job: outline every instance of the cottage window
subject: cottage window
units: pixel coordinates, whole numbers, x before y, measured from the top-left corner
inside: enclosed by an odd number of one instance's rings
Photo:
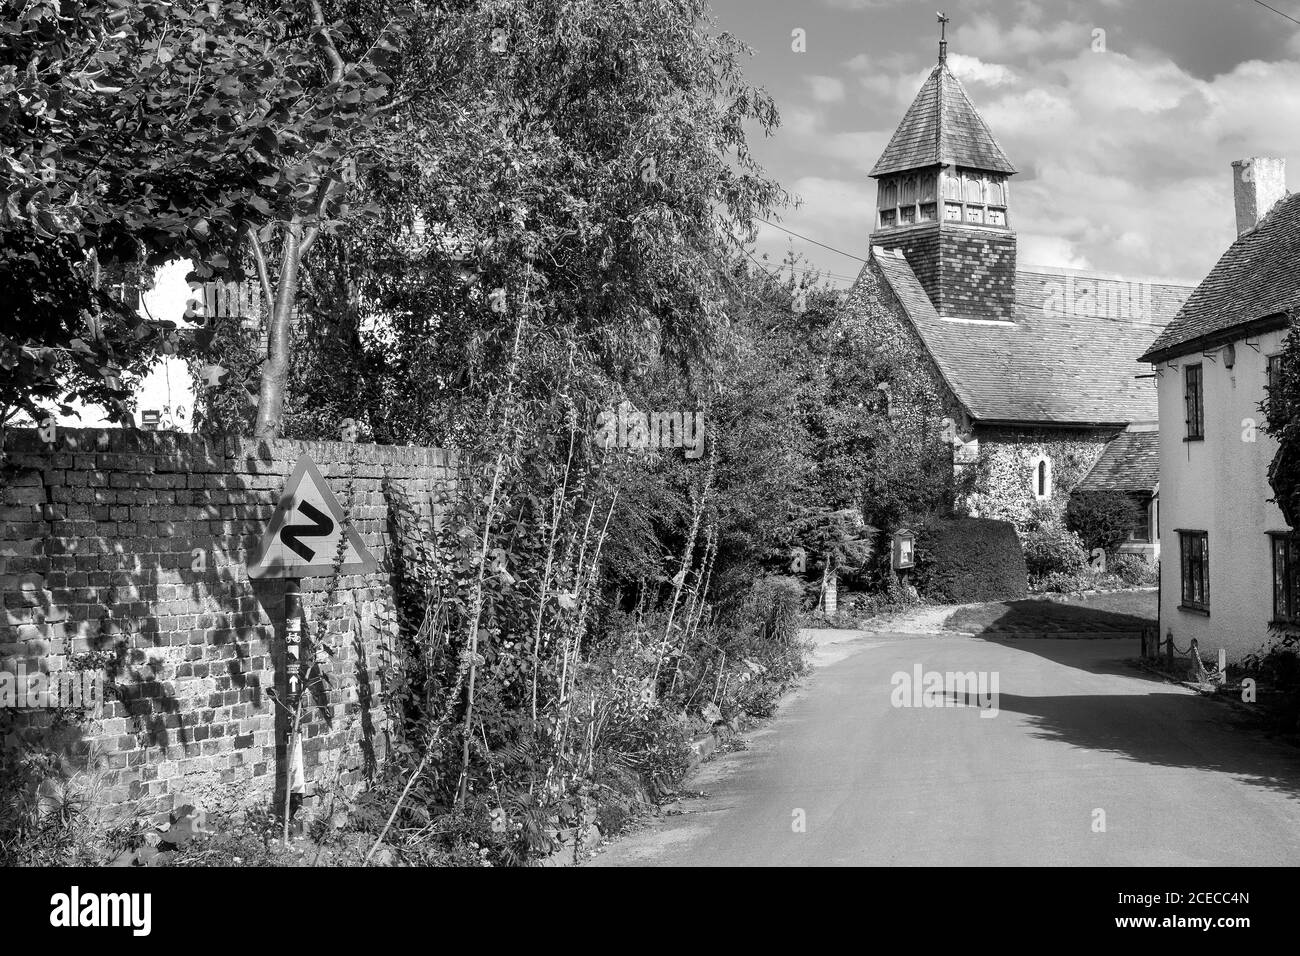
[[[1300,536],[1293,532],[1271,534],[1273,581],[1273,623],[1300,623]]]
[[[1006,213],[1004,209],[990,207],[987,211],[986,216],[986,223],[990,225],[997,225],[1001,226],[1006,224]]]
[[[1179,530],[1181,566],[1181,607],[1208,612],[1209,606],[1208,543],[1208,533],[1203,531],[1193,531]]]
[[[967,205],[966,209],[967,217],[967,221],[971,223],[984,224],[984,210],[982,206]]]
[[[1267,357],[1267,377],[1266,394],[1267,400],[1271,403],[1281,382],[1281,376],[1282,354],[1276,354]]]
[[[920,221],[924,222],[936,220],[937,216],[936,207],[935,203],[931,202],[921,204],[919,208],[920,216]]]
[[[896,210],[890,209],[881,211],[880,216],[880,223],[882,227],[893,227],[896,223]]]
[[[1185,408],[1186,440],[1202,440],[1204,436],[1204,417],[1202,364],[1186,365],[1185,372]]]
[[[949,202],[944,204],[944,217],[946,221],[961,221],[962,215],[962,206],[958,203],[953,203]]]

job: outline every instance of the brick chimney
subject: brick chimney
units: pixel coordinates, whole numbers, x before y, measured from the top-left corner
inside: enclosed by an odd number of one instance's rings
[[[1287,195],[1284,158],[1254,157],[1233,162],[1234,184],[1234,201],[1238,236],[1256,227],[1278,201]]]

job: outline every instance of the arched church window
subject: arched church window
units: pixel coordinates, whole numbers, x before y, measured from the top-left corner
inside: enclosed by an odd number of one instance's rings
[[[1050,458],[1040,455],[1034,457],[1031,462],[1031,473],[1032,491],[1035,499],[1041,501],[1049,499],[1052,494],[1052,471]]]
[[[1001,206],[1005,206],[1005,196],[1004,181],[1000,178],[991,178],[988,184],[988,202],[990,205]]]
[[[968,171],[963,175],[964,185],[964,198],[967,203],[984,203],[982,179],[978,173]]]

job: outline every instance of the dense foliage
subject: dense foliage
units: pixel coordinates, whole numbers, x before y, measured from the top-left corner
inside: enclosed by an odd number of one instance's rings
[[[922,595],[943,603],[964,603],[1024,598],[1027,592],[1026,558],[1014,526],[1009,521],[977,518],[939,518],[924,522],[917,527],[915,579]]]
[[[191,258],[199,276],[238,275],[254,260],[274,319],[281,292],[293,303],[297,254],[321,231],[329,229],[358,160],[339,144],[356,140],[387,94],[388,78],[380,67],[391,51],[382,36],[367,37],[364,57],[334,69],[351,31],[343,22],[327,23],[319,3],[92,0],[6,0],[0,39],[0,125],[4,131],[0,171],[0,274],[12,315],[0,336],[0,426],[21,410],[37,418],[42,399],[107,404],[123,418],[122,374],[136,372],[161,343],[161,333],[109,295],[114,280],[136,284],[156,266],[179,256]],[[371,16],[396,19],[380,6]]]
[[[1138,524],[1141,517],[1139,506],[1130,495],[1122,492],[1094,491],[1077,491],[1071,494],[1065,513],[1065,521],[1068,529],[1078,534],[1084,548],[1089,552],[1099,548],[1109,555],[1128,539],[1129,535]]]
[[[1292,314],[1290,327],[1285,340],[1279,374],[1264,405],[1266,432],[1276,439],[1278,448],[1269,467],[1268,475],[1274,498],[1289,527],[1295,528],[1300,520],[1300,332]]]

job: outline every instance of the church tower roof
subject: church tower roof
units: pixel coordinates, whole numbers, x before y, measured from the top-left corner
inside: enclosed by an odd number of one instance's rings
[[[942,165],[955,165],[991,172],[1014,174],[1016,170],[971,101],[963,86],[949,68],[943,55],[923,85],[870,173],[872,177]]]

